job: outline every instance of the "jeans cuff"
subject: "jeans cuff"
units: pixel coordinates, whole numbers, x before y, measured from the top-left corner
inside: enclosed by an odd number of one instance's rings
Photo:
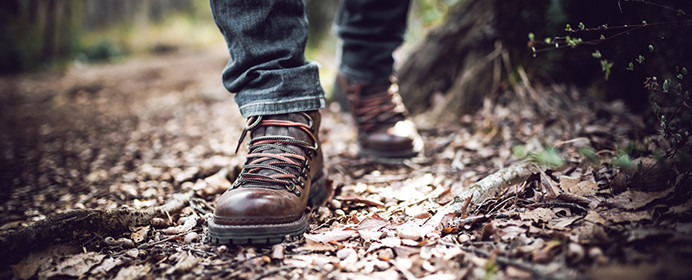
[[[245,119],[253,116],[282,114],[302,112],[319,110],[325,107],[326,102],[323,94],[318,92],[315,95],[320,97],[305,97],[287,100],[277,101],[266,101],[247,104],[240,107],[240,113]]]

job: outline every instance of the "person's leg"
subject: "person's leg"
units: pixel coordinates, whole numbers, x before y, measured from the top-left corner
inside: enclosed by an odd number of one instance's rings
[[[407,113],[398,93],[398,88],[392,85],[391,78],[394,66],[393,52],[403,41],[409,4],[408,0],[342,0],[335,22],[335,32],[340,39],[339,62],[339,72],[334,87],[334,99],[351,112],[358,127],[358,140],[361,154],[377,158],[404,158],[416,156],[422,149],[423,142],[411,120],[407,118]]]
[[[322,154],[318,137],[320,118],[318,110],[324,106],[324,94],[319,82],[316,65],[305,60],[304,52],[307,36],[307,22],[305,6],[302,0],[209,0],[215,20],[227,42],[231,59],[222,74],[224,84],[229,91],[234,93],[242,115],[249,119],[240,137],[239,146],[248,131],[250,135],[247,159],[240,174],[231,187],[218,199],[213,217],[209,222],[209,236],[212,243],[253,244],[279,243],[286,236],[300,236],[308,226],[305,212],[307,205],[321,203],[329,194],[329,189],[325,184]]]
[[[223,82],[228,91],[236,94],[235,99],[244,117],[318,110],[325,105],[324,94],[319,81],[317,65],[305,59],[304,54],[308,32],[308,25],[304,2],[300,0],[257,0],[253,1],[231,0],[210,0],[211,9],[216,23],[226,40],[231,58],[222,75]]]
[[[393,72],[394,59],[392,55],[395,49],[403,43],[407,20],[407,16],[410,4],[409,0],[342,0],[335,21],[335,32],[340,39],[339,68],[340,73],[351,81],[360,84],[372,84],[388,82]]]

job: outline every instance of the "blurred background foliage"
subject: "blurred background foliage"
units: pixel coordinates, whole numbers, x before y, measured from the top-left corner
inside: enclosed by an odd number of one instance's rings
[[[500,1],[495,7],[495,35],[511,53],[513,64],[525,68],[527,73],[539,83],[573,83],[587,89],[592,96],[630,100],[635,108],[643,108],[647,101],[646,92],[642,84],[646,77],[656,75],[663,76],[670,75],[675,67],[691,61],[692,38],[690,25],[675,25],[644,29],[598,45],[540,53],[535,59],[527,46],[527,33],[534,33],[537,39],[565,35],[564,26],[569,23],[575,26],[580,22],[590,27],[606,24],[610,26],[641,23],[643,19],[651,23],[674,20],[676,14],[639,1],[615,0],[521,0],[508,2]],[[183,48],[195,48],[224,42],[213,21],[207,1],[178,0],[4,0],[0,5],[0,74],[47,69],[63,69],[71,65],[107,61],[118,61],[128,56],[167,52]],[[311,27],[306,57],[322,63],[323,84],[328,91],[336,68],[334,59],[336,39],[331,32],[332,20],[338,6],[339,0],[306,0]],[[415,45],[424,40],[425,35],[446,23],[457,21],[451,11],[465,2],[482,0],[413,0],[406,43],[398,53],[398,62],[404,60],[402,56],[415,55]],[[592,58],[591,53],[597,49],[614,64],[610,82],[603,81],[598,60]],[[656,2],[692,12],[692,1],[662,0]],[[638,67],[638,71],[625,71],[627,63],[633,61],[639,54],[645,54],[647,63]],[[648,45],[655,45],[655,53],[648,53]],[[584,38],[601,34],[584,34]]]
[[[62,68],[75,61],[81,63],[119,60],[128,55],[170,51],[182,47],[198,47],[222,41],[211,16],[207,1],[177,0],[125,0],[113,1],[91,0],[8,0],[0,2],[0,46],[0,73],[13,73],[51,68]]]
[[[176,49],[202,47],[220,43],[224,41],[215,25],[207,1],[181,0],[123,0],[113,1],[91,0],[0,0],[0,58],[0,74],[47,69],[64,68],[74,62],[85,63],[120,60],[128,56],[171,51]],[[340,1],[334,0],[306,0],[311,26],[307,54],[309,58],[333,55],[337,40],[331,32],[332,20]],[[409,28],[409,39],[416,41],[423,37],[425,29],[440,23],[448,7],[458,0],[414,0]]]

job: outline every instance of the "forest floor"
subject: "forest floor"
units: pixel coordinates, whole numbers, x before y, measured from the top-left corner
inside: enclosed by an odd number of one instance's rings
[[[358,157],[352,121],[333,104],[324,110],[321,134],[330,181],[336,192],[332,200],[310,211],[310,227],[304,237],[272,246],[214,246],[207,239],[207,223],[219,195],[230,185],[245,159],[246,149],[233,153],[244,122],[231,96],[222,87],[219,76],[228,56],[223,48],[204,50],[189,50],[107,64],[74,67],[65,72],[46,72],[0,77],[0,183],[0,229],[3,251],[12,246],[21,248],[3,255],[0,278],[31,279],[86,278],[99,279],[223,279],[582,279],[691,279],[692,271],[692,196],[689,172],[647,165],[649,153],[667,146],[639,116],[628,112],[621,102],[602,103],[585,100],[577,89],[561,85],[535,86],[524,95],[507,92],[484,105],[482,109],[453,123],[437,124],[424,114],[415,117],[426,143],[424,155],[402,162],[380,162]],[[74,220],[45,220],[59,213],[81,210],[148,209],[166,204],[176,194],[190,194],[178,208],[117,233],[79,224],[64,233],[54,227],[42,237],[24,235],[27,244],[14,243],[12,235],[39,221],[71,224]],[[498,184],[481,203],[465,205],[462,195],[471,185],[503,168],[524,166],[529,175]],[[634,164],[645,169],[630,171],[612,161],[626,146]],[[526,164],[524,153],[537,164]]]

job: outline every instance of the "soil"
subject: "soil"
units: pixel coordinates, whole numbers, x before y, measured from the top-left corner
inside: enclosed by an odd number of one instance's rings
[[[243,164],[246,148],[234,153],[244,122],[232,98],[221,85],[220,73],[229,57],[223,46],[208,49],[188,50],[100,65],[77,65],[64,72],[43,72],[0,77],[0,214],[0,231],[4,236],[54,215],[80,209],[145,209],[165,204],[175,193],[195,193],[185,208],[115,234],[86,227],[79,236],[51,240],[1,267],[0,277],[20,279],[90,278],[99,279],[199,278],[272,279],[535,279],[621,278],[638,279],[689,279],[692,275],[688,264],[692,259],[692,206],[689,171],[670,167],[643,175],[656,177],[655,184],[633,184],[631,174],[611,161],[624,146],[639,147],[631,156],[645,162],[655,150],[665,149],[667,143],[646,126],[643,116],[628,112],[621,102],[592,102],[578,89],[563,85],[536,86],[525,96],[508,91],[493,100],[486,100],[483,109],[450,122],[438,123],[424,113],[414,117],[426,142],[425,153],[411,160],[382,162],[358,156],[353,121],[333,103],[323,110],[323,128],[320,132],[330,180],[337,192],[325,205],[310,210],[310,228],[304,237],[272,246],[217,246],[209,244],[205,228],[217,198],[228,187]],[[498,195],[434,218],[473,184],[503,168],[524,163],[523,153],[538,164],[529,177],[498,187]]]

